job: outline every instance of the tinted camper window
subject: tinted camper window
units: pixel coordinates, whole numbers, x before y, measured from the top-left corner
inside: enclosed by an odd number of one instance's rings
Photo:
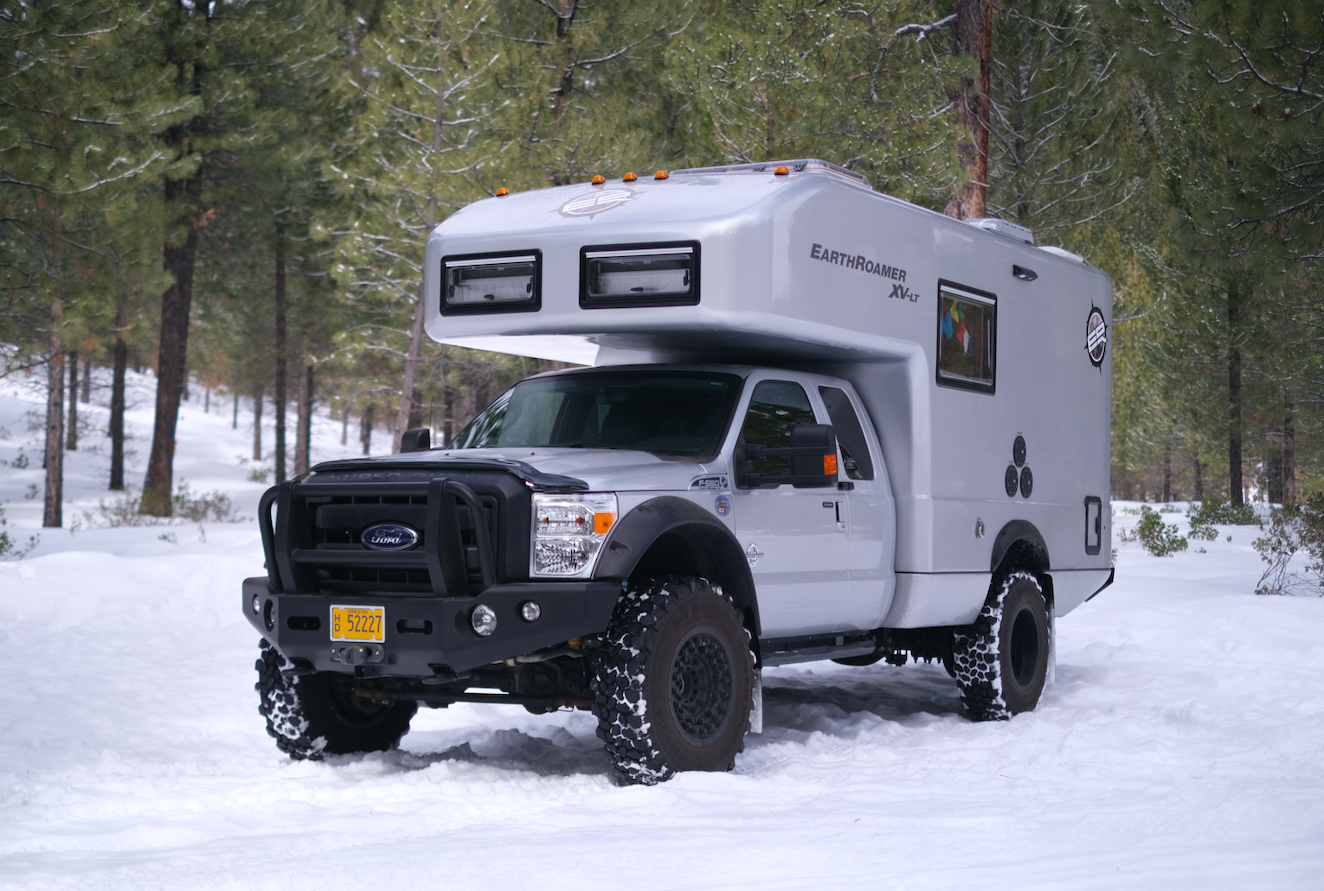
[[[940,283],[939,295],[937,383],[945,385],[993,392],[995,380],[996,299],[993,295]]]

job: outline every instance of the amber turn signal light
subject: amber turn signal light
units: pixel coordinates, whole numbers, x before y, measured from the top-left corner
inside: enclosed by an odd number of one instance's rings
[[[831,476],[836,476],[838,472],[838,460],[835,454],[823,455],[823,461],[824,475]]]
[[[775,169],[774,174],[778,176],[785,176],[789,174],[789,169],[785,166],[780,166]]]
[[[495,193],[496,197],[504,197],[510,194],[509,189],[502,187],[497,189]]]
[[[605,183],[605,177],[601,175],[596,175],[591,179],[591,184],[596,185],[600,185]]]
[[[658,170],[654,175],[654,180],[665,180],[669,178],[668,172],[664,170]]]
[[[637,175],[632,172],[627,172],[623,177],[623,181],[628,182],[633,182],[637,180]]]

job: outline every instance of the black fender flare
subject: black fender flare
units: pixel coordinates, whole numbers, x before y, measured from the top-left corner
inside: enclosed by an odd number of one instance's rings
[[[994,538],[991,551],[990,570],[996,573],[1014,546],[1023,543],[1017,551],[1018,562],[1029,563],[1024,568],[1039,572],[1048,572],[1050,568],[1049,552],[1043,537],[1037,528],[1030,522],[1018,519],[1008,522]]]
[[[595,580],[627,579],[654,543],[667,534],[679,534],[692,544],[700,547],[703,557],[720,573],[719,580],[740,611],[745,614],[755,637],[761,632],[755,588],[746,557],[737,539],[727,526],[713,514],[689,500],[674,496],[659,496],[640,504],[617,521],[603,546],[603,551],[593,576]]]

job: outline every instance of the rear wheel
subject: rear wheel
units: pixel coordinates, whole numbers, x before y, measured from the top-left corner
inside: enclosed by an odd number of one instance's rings
[[[281,672],[286,660],[265,640],[261,640],[260,655],[255,666],[260,676],[256,688],[260,696],[259,710],[266,720],[268,733],[276,740],[278,748],[295,760],[320,760],[325,754],[345,754],[387,750],[394,747],[407,730],[417,707],[413,701],[381,701],[381,680],[356,678],[345,674],[321,672],[295,677],[284,677]]]
[[[720,589],[701,578],[666,578],[622,595],[598,658],[593,684],[598,730],[614,768],[629,782],[652,785],[680,771],[726,771],[732,768],[748,731],[753,685],[753,661],[747,633],[734,606]]]
[[[972,625],[957,629],[954,634],[953,665],[967,715],[975,721],[1001,720],[1036,708],[1047,678],[1050,649],[1050,626],[1047,607],[1040,584],[1032,573],[1018,571],[995,583],[979,616]]]

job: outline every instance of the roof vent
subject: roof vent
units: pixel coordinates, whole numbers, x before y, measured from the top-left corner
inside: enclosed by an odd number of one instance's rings
[[[1034,245],[1034,236],[1031,230],[1023,226],[998,218],[973,218],[964,220],[966,224],[989,231],[1029,244]]]
[[[684,169],[672,171],[672,175],[752,174],[771,174],[781,167],[787,167],[790,174],[811,171],[819,171],[835,175],[871,189],[868,179],[859,173],[820,159],[797,159]]]

